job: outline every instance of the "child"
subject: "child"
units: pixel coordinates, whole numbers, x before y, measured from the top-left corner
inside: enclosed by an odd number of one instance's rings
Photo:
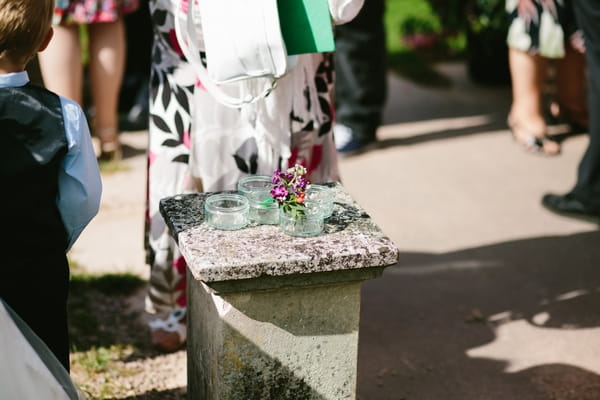
[[[0,295],[48,346],[62,364],[69,370],[69,346],[66,305],[68,293],[69,273],[66,254],[83,229],[98,212],[101,192],[101,180],[84,113],[76,103],[30,83],[25,67],[38,51],[44,50],[52,36],[51,20],[54,8],[54,0],[0,0],[0,220],[5,233],[0,244]]]

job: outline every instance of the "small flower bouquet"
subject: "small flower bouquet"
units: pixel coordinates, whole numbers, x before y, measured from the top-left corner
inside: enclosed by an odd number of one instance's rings
[[[307,171],[302,165],[296,164],[295,166],[284,171],[276,170],[271,178],[274,185],[271,191],[272,198],[279,204],[280,215],[279,222],[280,227],[284,233],[294,236],[299,236],[303,237],[319,235],[323,229],[323,214],[318,204],[312,204],[306,201],[306,193],[309,183],[306,177]]]
[[[303,166],[296,164],[293,168],[289,168],[287,171],[283,172],[279,170],[275,170],[272,179],[274,186],[271,192],[273,198],[280,206],[282,210],[293,215],[300,216],[305,214],[305,193],[308,183],[306,176],[307,171]]]

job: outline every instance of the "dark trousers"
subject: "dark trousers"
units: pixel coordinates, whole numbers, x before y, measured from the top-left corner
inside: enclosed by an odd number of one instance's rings
[[[384,0],[366,0],[363,7],[357,17],[349,23],[341,25],[335,27],[336,56],[336,88],[335,102],[337,122],[352,129],[355,139],[362,140],[374,139],[376,129],[381,123],[382,110],[387,94],[385,30],[383,22],[384,6]]]
[[[600,0],[574,0],[573,4],[578,24],[584,32],[588,70],[588,100],[590,116],[590,141],[587,149],[578,167],[577,182],[571,194],[595,208],[600,208]]]
[[[46,257],[39,255],[29,256],[20,252],[14,257],[3,260],[2,265],[7,270],[2,270],[2,276],[0,280],[0,296],[19,316],[48,347],[69,372],[69,343],[67,319],[67,303],[69,279],[69,269],[67,260],[64,253]],[[35,257],[38,261],[34,264],[22,262],[25,257],[28,261]]]

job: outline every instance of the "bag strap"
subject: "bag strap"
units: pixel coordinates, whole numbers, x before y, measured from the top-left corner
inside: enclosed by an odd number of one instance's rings
[[[200,51],[194,39],[197,33],[194,21],[194,6],[195,0],[188,0],[188,9],[186,13],[179,3],[174,16],[174,24],[177,41],[184,55],[193,67],[196,73],[198,78],[206,90],[219,102],[226,106],[234,108],[239,108],[247,104],[253,103],[269,95],[276,86],[277,82],[276,78],[259,78],[262,79],[269,79],[261,93],[254,95],[249,93],[245,96],[241,97],[232,96],[228,94],[209,77],[208,72],[201,60],[200,55]],[[186,29],[185,34],[181,25],[183,19],[186,23]]]

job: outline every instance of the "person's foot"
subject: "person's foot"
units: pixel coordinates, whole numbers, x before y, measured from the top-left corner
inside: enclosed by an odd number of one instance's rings
[[[95,134],[99,140],[100,149],[99,154],[97,157],[99,160],[106,161],[120,161],[122,157],[121,145],[117,128],[97,128]]]
[[[339,155],[343,157],[357,155],[373,148],[376,143],[375,137],[367,139],[356,138],[352,131],[352,129],[342,124],[336,124],[334,128],[334,141]]]
[[[547,194],[542,197],[542,205],[549,210],[557,214],[593,222],[600,223],[600,208],[592,207],[569,193],[565,195]]]
[[[554,156],[560,154],[561,149],[559,143],[549,138],[545,131],[545,127],[539,127],[535,129],[520,121],[516,121],[510,114],[507,119],[507,124],[515,141],[521,145],[526,151],[549,156]]]
[[[151,332],[152,342],[156,347],[165,352],[173,352],[182,348],[186,341],[187,336],[186,325],[186,308],[177,308],[170,313],[166,319],[156,319],[150,322],[149,325]]]

